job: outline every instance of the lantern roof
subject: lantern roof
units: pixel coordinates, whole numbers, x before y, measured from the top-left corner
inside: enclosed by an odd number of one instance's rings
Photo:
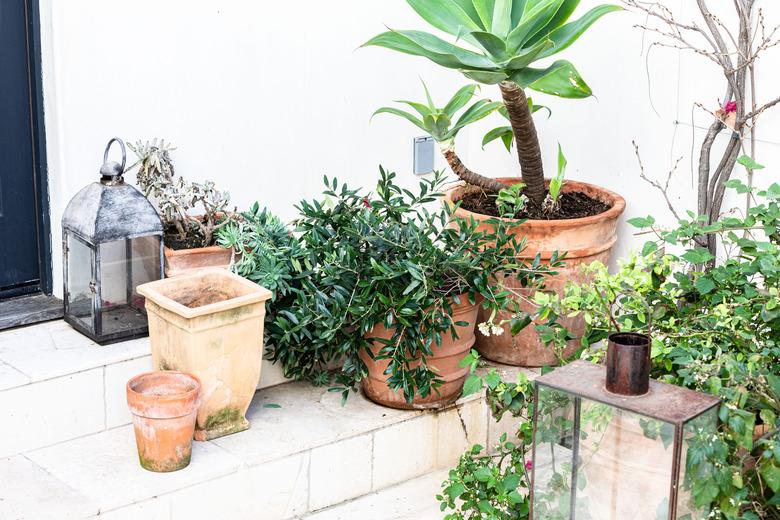
[[[62,220],[63,228],[74,232],[94,244],[149,235],[162,234],[163,228],[161,221],[153,205],[134,187],[121,181],[121,176],[118,181],[109,183],[95,182],[80,190],[71,200],[65,210]]]
[[[702,394],[689,389],[656,381],[651,379],[648,393],[637,396],[627,396],[614,394],[606,390],[606,369],[602,366],[583,361],[575,361],[536,379],[536,383],[580,397],[605,404],[644,416],[678,425],[689,421],[719,404],[720,400],[714,396]]]

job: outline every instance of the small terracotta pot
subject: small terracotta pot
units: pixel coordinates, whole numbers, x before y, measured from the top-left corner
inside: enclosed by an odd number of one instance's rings
[[[165,276],[169,278],[191,273],[198,270],[209,268],[229,268],[231,260],[231,250],[214,245],[214,246],[188,249],[174,250],[164,246]]]
[[[246,430],[250,425],[245,415],[257,388],[261,373],[262,364],[265,303],[271,296],[270,291],[229,271],[220,269],[204,269],[174,278],[157,281],[138,286],[137,291],[146,298],[153,367],[164,370],[173,369],[193,374],[202,382],[202,404],[198,412],[195,435],[196,440],[203,441]]]
[[[550,259],[555,251],[566,252],[565,265],[557,270],[558,274],[547,278],[546,289],[561,294],[567,281],[585,281],[580,271],[581,266],[595,261],[608,262],[612,248],[617,240],[617,229],[618,219],[625,209],[625,200],[618,194],[595,185],[568,180],[562,188],[562,192],[577,192],[584,193],[609,205],[610,209],[600,215],[566,220],[528,220],[509,229],[520,238],[526,238],[526,247],[519,257],[531,261],[539,254],[543,261]],[[579,347],[579,340],[570,341],[564,352],[558,353],[542,343],[532,324],[515,336],[510,333],[511,324],[507,323],[504,327],[505,331],[503,335],[486,337],[477,332],[476,348],[482,356],[490,360],[512,365],[538,367],[558,364],[560,357],[568,357]],[[479,229],[488,230],[487,220],[495,218],[458,208],[453,216],[466,219],[472,218],[479,222]],[[584,332],[584,324],[580,318],[562,320],[562,324],[577,336]],[[460,185],[448,190],[443,198],[445,203],[453,204],[463,196],[464,186]],[[521,309],[532,314],[536,309],[532,303],[521,301]],[[501,182],[510,185],[522,182],[522,178],[498,178]],[[485,321],[490,317],[480,308],[479,322]],[[508,286],[517,290],[518,286],[515,280],[505,280]],[[497,321],[509,320],[508,313],[499,313]],[[512,223],[514,219],[500,219]]]
[[[141,467],[154,472],[168,472],[180,470],[189,465],[199,401],[200,381],[195,377],[181,372],[169,371],[156,371],[142,374],[134,377],[126,385],[127,402],[132,414],[139,459]]]
[[[440,408],[455,401],[461,394],[469,369],[460,367],[460,363],[475,343],[474,331],[476,324],[478,306],[469,303],[465,295],[460,295],[461,304],[453,304],[453,321],[469,323],[465,326],[455,325],[458,337],[457,341],[449,332],[442,334],[442,341],[440,345],[432,345],[433,356],[429,356],[426,361],[429,367],[435,371],[444,384],[425,398],[415,395],[411,406],[405,399],[402,391],[397,392],[389,388],[387,381],[388,376],[384,373],[389,364],[389,360],[375,360],[365,351],[360,351],[360,357],[367,366],[369,375],[362,383],[363,392],[370,400],[385,406],[401,409],[421,409]],[[372,331],[366,334],[367,338],[391,339],[394,331],[386,328],[381,324],[377,324]],[[385,345],[378,341],[374,341],[371,352],[376,356]],[[419,361],[411,365],[419,366]]]

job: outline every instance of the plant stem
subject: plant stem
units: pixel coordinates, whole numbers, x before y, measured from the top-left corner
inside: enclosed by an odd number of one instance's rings
[[[525,93],[519,85],[511,81],[504,81],[499,84],[503,100],[507,110],[514,136],[523,182],[526,186],[524,192],[532,204],[540,208],[548,194],[544,181],[544,172],[539,142],[535,126]]]
[[[452,147],[448,147],[441,150],[444,156],[453,172],[462,180],[471,185],[477,186],[489,192],[498,192],[507,187],[506,185],[494,179],[477,174],[466,167],[457,155]]]

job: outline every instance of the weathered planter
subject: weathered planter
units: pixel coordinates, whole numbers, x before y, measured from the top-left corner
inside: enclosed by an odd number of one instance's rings
[[[126,386],[127,402],[132,415],[140,464],[145,469],[156,472],[168,472],[180,470],[189,465],[198,406],[200,383],[195,377],[180,372],[162,371],[142,374],[131,379]]]
[[[442,334],[441,345],[433,346],[433,356],[426,357],[428,366],[435,370],[444,384],[424,399],[416,394],[411,405],[405,400],[402,391],[395,392],[387,385],[387,377],[384,373],[389,364],[389,360],[375,360],[364,351],[360,351],[360,357],[368,367],[369,375],[362,383],[363,392],[370,400],[385,406],[402,409],[422,409],[439,408],[456,400],[461,394],[469,369],[460,367],[459,364],[467,354],[475,342],[474,331],[476,324],[478,306],[469,304],[466,295],[460,295],[461,304],[453,304],[453,321],[469,323],[464,326],[455,325],[458,337],[457,341],[449,332]],[[366,334],[367,338],[391,339],[394,330],[385,328],[383,324],[377,324],[372,331]],[[372,353],[376,356],[385,344],[375,340],[372,347]]]
[[[224,269],[209,269],[139,286],[138,290],[146,299],[153,364],[158,370],[174,369],[193,374],[199,378],[202,385],[200,409],[198,413],[195,435],[196,440],[207,440],[238,432],[250,427],[245,415],[260,378],[263,347],[263,329],[265,313],[265,301],[271,297],[271,292]]]
[[[214,245],[216,246],[176,250],[164,246],[164,264],[165,276],[168,278],[175,277],[190,273],[199,270],[211,268],[219,268],[228,269],[231,261],[231,250]]]
[[[616,193],[588,183],[567,181],[561,189],[565,192],[581,192],[608,204],[611,208],[600,215],[566,220],[528,220],[510,229],[513,233],[526,239],[526,247],[519,257],[532,261],[538,253],[543,261],[549,261],[555,251],[566,252],[565,266],[556,270],[559,274],[546,278],[546,289],[561,294],[567,281],[583,281],[580,266],[597,261],[608,263],[612,248],[617,240],[617,222],[625,207],[625,200]],[[537,367],[558,364],[559,356],[568,357],[578,348],[579,340],[570,341],[564,352],[557,352],[542,343],[532,324],[515,336],[510,334],[510,324],[504,326],[504,335],[487,337],[477,332],[476,347],[482,356],[491,360],[512,365]],[[485,221],[495,218],[458,208],[453,216],[467,219],[474,218],[482,229],[489,225]],[[576,335],[581,334],[584,329],[581,319],[563,319],[561,323]],[[463,194],[463,186],[456,186],[445,194],[445,203],[455,203]],[[521,300],[521,310],[533,313],[536,307],[531,303]],[[509,185],[521,182],[521,178],[500,178],[499,180]],[[516,290],[520,289],[515,280],[507,280],[506,285]],[[479,322],[486,321],[490,316],[480,309]],[[497,321],[509,318],[506,313],[499,313]],[[530,296],[530,292],[525,289],[525,295]],[[512,219],[501,219],[511,223]]]

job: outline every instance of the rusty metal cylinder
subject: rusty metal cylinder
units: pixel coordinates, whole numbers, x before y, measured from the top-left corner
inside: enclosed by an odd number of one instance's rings
[[[645,395],[649,390],[649,381],[651,358],[651,338],[646,334],[621,332],[611,334],[608,338],[608,342],[606,366],[606,390],[614,394],[632,396]]]

